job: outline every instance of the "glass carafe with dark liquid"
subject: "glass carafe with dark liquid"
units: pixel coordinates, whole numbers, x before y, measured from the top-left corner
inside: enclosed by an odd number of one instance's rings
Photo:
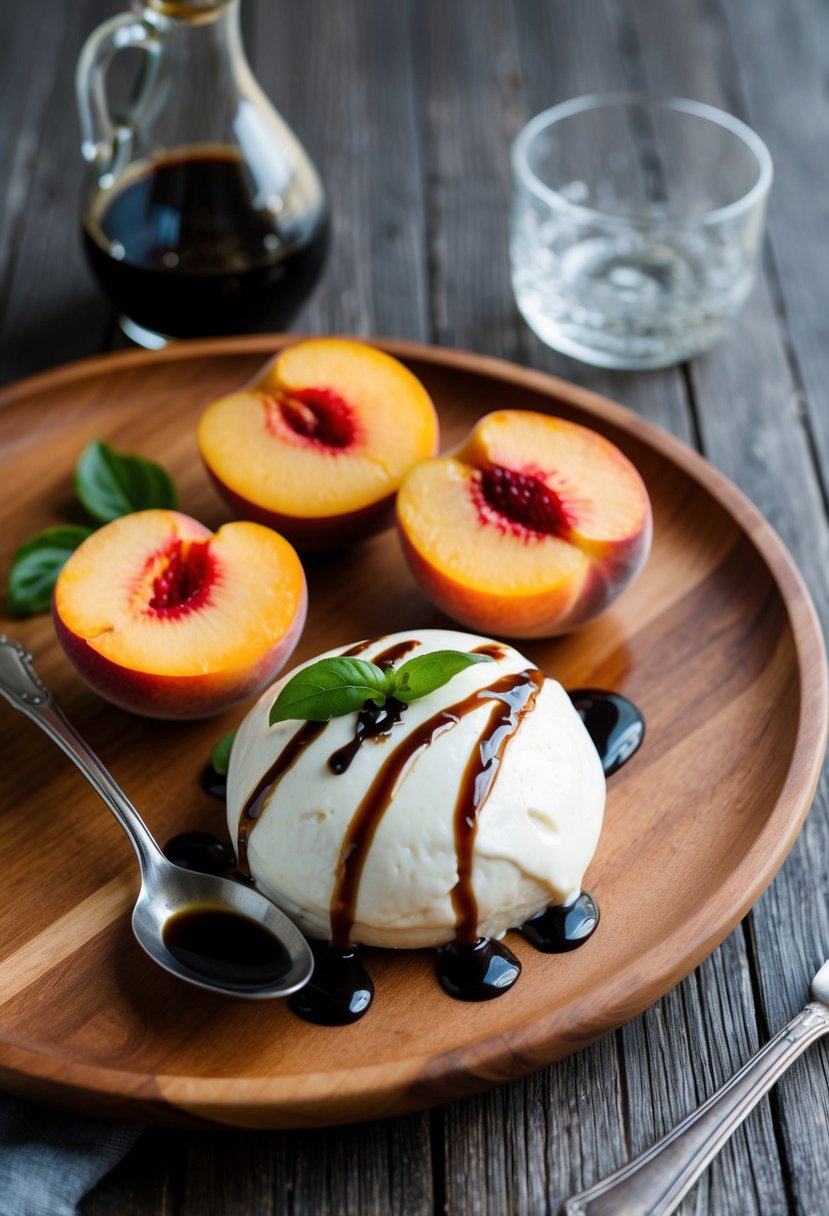
[[[90,36],[78,61],[77,86],[84,155],[91,169],[83,218],[83,239],[94,274],[121,313],[124,332],[143,345],[162,345],[165,339],[284,328],[309,294],[323,266],[327,240],[327,207],[320,176],[300,143],[257,85],[245,57],[239,29],[239,0],[203,0],[189,3],[150,0],[141,11],[113,17]],[[127,111],[111,117],[105,102],[105,73],[112,56],[123,47],[139,47],[145,54],[142,73]]]

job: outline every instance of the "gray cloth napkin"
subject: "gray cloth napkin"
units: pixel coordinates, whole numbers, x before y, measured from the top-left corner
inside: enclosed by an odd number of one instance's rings
[[[135,1144],[142,1130],[139,1126],[123,1125],[60,1113],[33,1105],[20,1099],[0,1095],[0,1216],[75,1216],[77,1203],[99,1180],[119,1163]]]

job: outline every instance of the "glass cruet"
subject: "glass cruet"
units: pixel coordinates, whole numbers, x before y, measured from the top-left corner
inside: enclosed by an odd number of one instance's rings
[[[143,345],[160,346],[168,339],[286,326],[314,286],[324,262],[328,231],[326,198],[319,174],[305,150],[256,82],[244,54],[239,25],[239,0],[205,0],[189,3],[149,0],[139,11],[114,16],[92,33],[81,52],[76,80],[83,153],[89,169],[83,212],[83,240],[94,273],[120,313],[123,331]],[[106,73],[113,56],[124,47],[138,48],[146,55],[131,100],[123,112],[112,116],[107,105]]]

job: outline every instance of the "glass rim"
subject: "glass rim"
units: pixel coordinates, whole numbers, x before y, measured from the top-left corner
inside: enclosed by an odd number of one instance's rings
[[[773,178],[773,162],[766,144],[747,124],[722,109],[690,99],[674,97],[662,98],[635,91],[622,91],[609,93],[591,93],[559,103],[541,112],[528,121],[514,139],[511,152],[513,173],[518,181],[551,207],[574,217],[633,228],[654,227],[655,218],[619,214],[572,202],[540,179],[530,166],[528,154],[530,145],[539,133],[561,120],[586,111],[604,108],[639,105],[653,110],[662,109],[672,110],[706,120],[735,135],[755,156],[758,167],[758,178],[748,191],[733,201],[698,214],[666,215],[661,223],[700,226],[717,224],[749,209],[768,194]]]

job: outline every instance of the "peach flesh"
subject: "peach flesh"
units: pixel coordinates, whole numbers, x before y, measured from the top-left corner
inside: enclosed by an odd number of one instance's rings
[[[302,632],[307,610],[305,579],[297,556],[284,539],[254,523],[228,524],[214,536],[196,521],[173,511],[147,511],[117,520],[89,538],[64,567],[55,589],[53,614],[57,635],[68,657],[95,691],[122,708],[152,717],[195,718],[218,712],[246,698],[272,679],[290,656]]]
[[[602,436],[579,425],[532,412],[502,410],[481,419],[453,457],[422,461],[406,475],[398,495],[397,516],[403,549],[415,579],[430,599],[450,617],[475,631],[515,637],[546,637],[570,631],[605,611],[635,577],[646,559],[652,535],[651,509],[644,482],[628,459]]]
[[[210,404],[199,422],[199,448],[210,477],[237,517],[255,520],[278,531],[305,550],[323,550],[354,544],[392,523],[394,495],[407,468],[436,451],[438,438],[437,416],[426,391],[414,375],[398,361],[368,345],[347,339],[310,339],[285,348],[247,386]]]

